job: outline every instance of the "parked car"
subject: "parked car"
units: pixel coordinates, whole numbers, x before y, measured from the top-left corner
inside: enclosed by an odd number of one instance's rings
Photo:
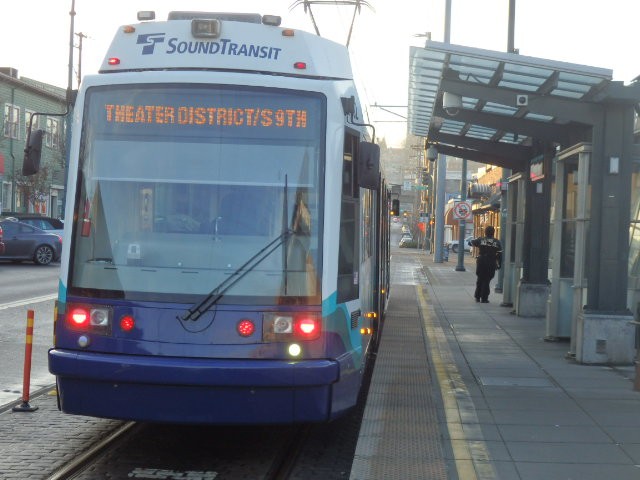
[[[47,232],[27,224],[14,220],[4,220],[0,222],[0,228],[3,233],[4,252],[0,256],[0,260],[10,260],[15,262],[26,261],[32,261],[40,265],[46,265],[60,260],[62,245],[62,239],[60,235]]]
[[[412,235],[410,234],[402,234],[400,241],[399,246],[403,246],[405,242],[414,242],[414,239]]]
[[[0,255],[4,254],[5,246],[3,242],[3,231],[0,225]]]
[[[22,214],[11,214],[5,218],[9,220],[14,219],[24,223],[28,224],[45,231],[62,235],[64,228],[64,223],[62,220],[55,218],[36,215]]]
[[[414,247],[416,246],[414,241],[412,237],[408,236],[404,236],[406,237],[402,237],[399,243],[399,247],[401,248]]]
[[[447,244],[451,252],[456,253],[458,252],[458,248],[459,240],[455,239],[457,240],[452,240]],[[469,236],[464,239],[464,250],[468,252],[470,251],[471,247],[469,244],[470,241],[474,239],[474,237],[473,236]]]

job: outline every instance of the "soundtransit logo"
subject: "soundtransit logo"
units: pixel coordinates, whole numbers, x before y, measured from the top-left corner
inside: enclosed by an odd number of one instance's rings
[[[142,34],[138,35],[137,44],[143,44],[142,55],[149,55],[154,53],[155,45],[158,43],[164,43],[165,37],[165,33],[152,33],[148,34]]]
[[[222,38],[217,41],[182,41],[178,38],[172,36],[166,43],[167,47],[164,53],[168,55],[185,55],[198,54],[249,57],[272,60],[278,60],[283,48],[268,45],[258,44],[236,43],[229,39]],[[155,53],[155,48],[156,44],[165,43],[166,38],[165,33],[139,34],[136,43],[143,46],[142,51],[142,55],[151,55]]]

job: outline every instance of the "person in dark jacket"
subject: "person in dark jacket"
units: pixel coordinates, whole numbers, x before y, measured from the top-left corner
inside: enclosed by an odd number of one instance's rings
[[[476,272],[477,278],[476,287],[474,295],[476,302],[489,303],[488,299],[490,291],[490,280],[494,277],[496,269],[500,269],[502,261],[502,246],[500,241],[494,238],[495,229],[492,225],[485,228],[485,236],[473,239],[468,244],[479,249],[476,261]]]

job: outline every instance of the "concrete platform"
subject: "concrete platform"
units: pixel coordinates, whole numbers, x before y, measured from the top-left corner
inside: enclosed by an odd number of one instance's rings
[[[517,317],[508,307],[502,307],[502,294],[491,293],[489,304],[475,303],[473,296],[475,277],[473,259],[466,259],[466,271],[455,271],[456,262],[433,263],[431,256],[415,250],[393,248],[391,298],[350,478],[354,480],[377,479],[403,479],[600,480],[605,479],[628,480],[640,478],[640,393],[633,390],[634,368],[581,365],[565,358],[569,342],[546,342],[544,318]]]

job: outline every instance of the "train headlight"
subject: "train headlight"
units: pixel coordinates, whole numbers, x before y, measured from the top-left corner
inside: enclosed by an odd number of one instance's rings
[[[290,313],[265,313],[263,319],[263,340],[269,342],[279,342],[309,340],[314,340],[320,338],[322,327],[321,315],[314,312],[292,312]]]
[[[191,31],[192,35],[196,38],[217,38],[220,36],[221,24],[218,19],[193,19],[191,22]]]
[[[90,317],[90,321],[91,325],[104,327],[109,325],[109,319],[108,310],[104,309],[91,309]]]
[[[300,345],[295,343],[288,346],[288,352],[292,357],[298,357],[301,353],[302,350]]]
[[[274,333],[279,334],[292,333],[293,329],[293,317],[289,316],[278,316],[274,317],[273,324],[273,329]]]
[[[103,334],[109,334],[111,331],[111,320],[112,314],[110,308],[101,306],[79,305],[67,305],[66,322],[70,329]]]

